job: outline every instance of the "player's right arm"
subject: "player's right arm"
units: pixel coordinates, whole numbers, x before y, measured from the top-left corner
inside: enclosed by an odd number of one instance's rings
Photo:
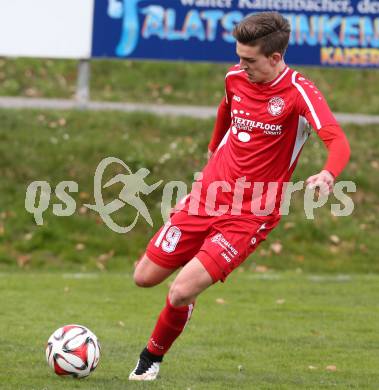
[[[225,77],[225,95],[221,101],[218,108],[217,115],[212,135],[210,142],[208,146],[208,158],[210,158],[215,151],[227,132],[230,127],[231,123],[231,94],[228,87],[228,77]],[[234,70],[239,69],[239,65],[236,65],[229,69]],[[227,75],[228,76],[229,71]]]
[[[210,142],[208,146],[208,158],[210,158],[215,151],[225,135],[228,130],[230,126],[231,122],[230,106],[227,102],[226,97],[224,97],[221,102],[218,108],[217,115],[214,127],[212,136]]]

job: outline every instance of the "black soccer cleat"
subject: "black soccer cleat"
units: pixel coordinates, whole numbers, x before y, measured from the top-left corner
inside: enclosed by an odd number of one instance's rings
[[[156,379],[159,372],[160,366],[161,361],[162,363],[163,356],[158,356],[153,354],[149,352],[147,348],[144,348],[140,355],[140,357],[134,370],[129,374],[129,380],[150,381]]]

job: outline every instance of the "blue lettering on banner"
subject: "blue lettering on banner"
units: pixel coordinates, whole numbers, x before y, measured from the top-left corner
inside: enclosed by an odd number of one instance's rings
[[[238,60],[235,54],[235,41],[232,34],[234,28],[247,14],[269,10],[281,12],[289,21],[291,26],[291,34],[286,60],[289,64],[310,65],[371,67],[379,68],[379,1],[363,0],[288,0],[284,1],[264,0],[95,0],[92,52],[93,57],[106,57],[224,62],[234,62]]]

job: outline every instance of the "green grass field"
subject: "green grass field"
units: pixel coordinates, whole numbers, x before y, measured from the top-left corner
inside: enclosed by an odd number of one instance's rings
[[[231,64],[218,64],[196,63],[111,60],[93,60],[91,64],[91,96],[93,100],[165,103],[176,104],[217,105],[224,92],[224,76]],[[51,97],[70,98],[74,96],[77,76],[77,62],[66,60],[17,59],[0,59],[0,95],[39,97]],[[305,68],[293,66],[312,80],[325,95],[332,109],[336,112],[351,112],[379,114],[379,95],[376,88],[379,83],[379,72],[375,70],[365,70],[349,69]]]
[[[128,383],[127,377],[148,337],[167,293],[167,282],[153,289],[139,289],[133,285],[129,266],[126,273],[89,274],[57,273],[0,273],[0,292],[2,299],[0,318],[0,377],[1,389],[145,389],[309,389],[376,389],[379,381],[378,329],[379,315],[378,297],[379,291],[379,277],[375,275],[323,276],[282,273],[253,274],[243,269],[230,276],[226,283],[213,286],[199,298],[190,324],[166,357],[161,370],[161,379],[152,384]],[[95,332],[101,341],[102,353],[99,367],[89,378],[81,380],[57,377],[46,364],[44,354],[45,343],[52,332],[61,325],[75,322],[85,325]]]

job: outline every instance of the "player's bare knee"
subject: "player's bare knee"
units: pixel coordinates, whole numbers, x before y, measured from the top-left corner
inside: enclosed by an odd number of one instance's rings
[[[139,287],[143,287],[145,288],[152,287],[156,284],[150,280],[146,279],[145,275],[137,269],[136,269],[133,276],[134,283]]]
[[[176,307],[183,306],[190,304],[193,300],[193,298],[192,294],[190,294],[188,290],[183,287],[182,285],[174,283],[171,287],[169,291],[169,300],[171,304],[172,305]]]

